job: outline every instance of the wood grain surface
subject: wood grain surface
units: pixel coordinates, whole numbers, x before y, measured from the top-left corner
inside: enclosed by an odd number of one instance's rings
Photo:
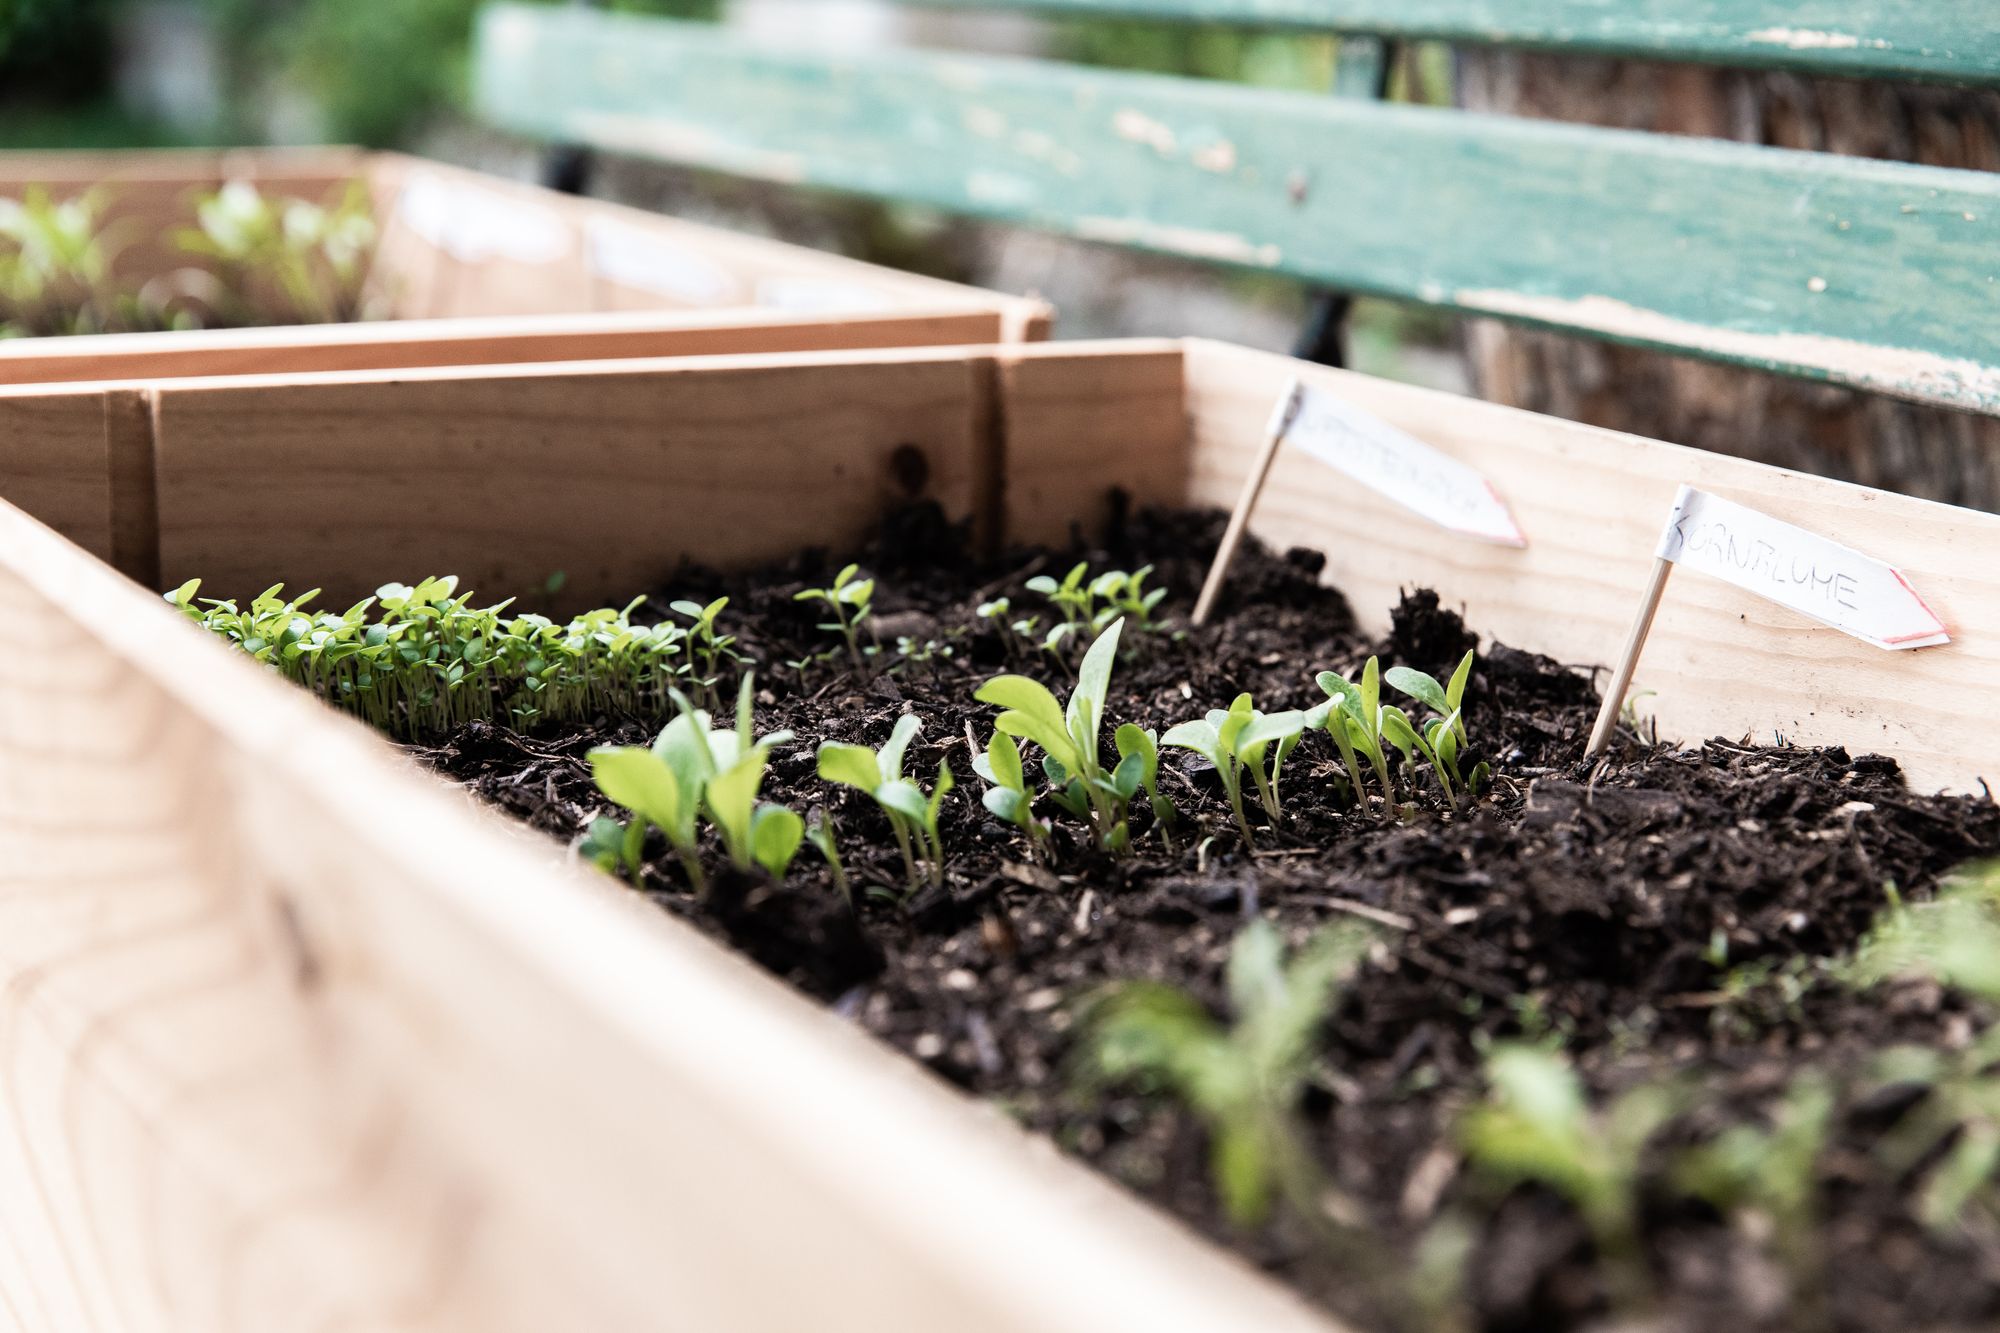
[[[0,503],[0,1200],[0,1328],[27,1333],[256,1333],[337,1329],[453,1333],[949,1329],[975,1333],[1332,1331],[1291,1297],[618,886],[413,769],[387,745],[183,622],[166,605]]]

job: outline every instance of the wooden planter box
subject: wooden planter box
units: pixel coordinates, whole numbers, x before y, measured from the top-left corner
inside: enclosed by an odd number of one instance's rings
[[[61,198],[99,185],[124,240],[117,269],[135,281],[193,265],[170,241],[174,229],[193,224],[192,199],[233,179],[251,180],[266,192],[319,202],[351,180],[366,182],[382,229],[368,290],[394,318],[359,324],[28,339],[0,342],[0,384],[248,373],[276,373],[676,355],[1037,340],[1047,335],[1050,309],[1039,301],[1014,298],[402,156],[342,149],[0,154],[0,197],[18,198],[32,185],[48,186]]]
[[[18,512],[0,507],[0,1192],[0,1306],[25,1330],[588,1329],[1327,1330],[1323,1317],[594,873],[410,767],[392,748],[184,623],[170,608]],[[1830,533],[1899,564],[1953,630],[1949,648],[1882,654],[1696,575],[1676,579],[1640,676],[1667,733],[1835,740],[1896,754],[1921,786],[1968,786],[1995,767],[2000,727],[1986,706],[2000,677],[2000,519],[1196,341],[822,354],[82,387],[70,394],[123,431],[122,466],[149,484],[94,531],[163,585],[199,574],[216,593],[321,585],[336,604],[394,576],[451,571],[496,597],[567,571],[570,603],[622,600],[688,555],[740,563],[858,539],[888,503],[925,493],[993,537],[1057,538],[1122,485],[1141,501],[1231,501],[1282,386],[1302,373],[1479,468],[1508,496],[1533,545],[1520,552],[1455,540],[1288,453],[1255,524],[1268,541],[1318,546],[1364,622],[1381,627],[1399,586],[1436,585],[1482,632],[1577,663],[1616,655],[1676,484],[1689,481]]]

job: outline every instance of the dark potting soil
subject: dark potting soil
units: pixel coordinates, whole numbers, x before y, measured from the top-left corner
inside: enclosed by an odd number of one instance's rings
[[[1163,752],[1162,785],[1184,816],[1172,855],[1145,828],[1123,860],[1093,850],[1059,822],[1055,856],[1043,864],[980,807],[964,731],[988,737],[994,710],[971,700],[978,683],[1005,668],[1039,676],[1066,698],[1066,671],[1046,654],[1015,652],[975,606],[1007,595],[1016,615],[1049,609],[1021,585],[1088,554],[1096,570],[1152,564],[1170,592],[1163,633],[1129,634],[1105,716],[1164,729],[1250,690],[1266,711],[1317,704],[1316,670],[1355,672],[1370,653],[1444,677],[1476,637],[1432,592],[1406,594],[1387,641],[1369,642],[1310,552],[1243,551],[1219,623],[1193,630],[1183,620],[1221,526],[1217,515],[1138,516],[1095,551],[1019,553],[982,565],[933,513],[900,514],[861,560],[878,581],[875,631],[884,648],[872,680],[827,661],[799,672],[783,666],[831,646],[796,591],[825,584],[838,562],[817,552],[751,578],[685,574],[666,593],[732,597],[723,621],[758,668],[758,732],[787,727],[804,739],[775,757],[766,798],[831,811],[853,881],[900,887],[904,866],[884,818],[862,795],[818,782],[811,747],[823,738],[879,745],[905,710],[925,721],[907,769],[925,782],[948,760],[960,784],[943,817],[948,885],[847,910],[810,848],[783,885],[724,878],[698,907],[662,846],[646,872],[649,895],[971,1093],[996,1100],[1028,1126],[1359,1324],[1500,1330],[1585,1328],[1628,1314],[1571,1208],[1537,1187],[1495,1192],[1461,1163],[1453,1124],[1484,1092],[1482,1053],[1495,1038],[1559,1041],[1597,1098],[1669,1076],[1700,1088],[1674,1132],[1685,1138],[1766,1119],[1796,1072],[1820,1068],[1857,1086],[1870,1055],[1897,1041],[1963,1047],[1992,1015],[1931,983],[1850,989],[1824,963],[1850,953],[1895,889],[1920,900],[1959,862],[2000,852],[2000,812],[1990,800],[1913,795],[1889,758],[1718,739],[1684,750],[1623,735],[1601,767],[1578,762],[1597,702],[1591,674],[1496,643],[1482,644],[1466,709],[1473,746],[1496,769],[1489,795],[1455,813],[1431,790],[1411,823],[1356,812],[1332,799],[1332,747],[1310,737],[1285,770],[1285,824],[1244,853],[1213,774],[1181,751]],[[1078,1001],[1109,979],[1171,981],[1224,1012],[1221,974],[1232,938],[1252,915],[1276,922],[1295,943],[1336,919],[1388,926],[1323,1030],[1303,1112],[1333,1212],[1359,1240],[1334,1248],[1281,1215],[1253,1232],[1229,1224],[1211,1185],[1201,1124],[1172,1100],[1127,1089],[1085,1097],[1073,1074]],[[1915,1219],[1915,1181],[1879,1165],[1873,1146],[1924,1094],[1894,1090],[1844,1101],[1816,1174],[1817,1252],[1787,1267],[1771,1237],[1651,1181],[1641,1222],[1650,1327],[1901,1329],[1988,1326],[2000,1321],[2000,1235],[1975,1225],[1934,1232]],[[430,765],[555,838],[574,840],[606,809],[584,755],[598,743],[648,743],[664,717],[524,734],[477,724],[418,752]],[[1470,1240],[1461,1263],[1419,1270],[1416,1257],[1457,1223]]]

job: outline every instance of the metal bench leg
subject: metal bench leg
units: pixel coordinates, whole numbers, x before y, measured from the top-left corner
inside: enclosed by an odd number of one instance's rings
[[[1394,45],[1374,37],[1351,36],[1339,40],[1333,95],[1381,100],[1386,97],[1394,53]],[[1295,343],[1292,355],[1298,358],[1326,366],[1343,367],[1347,365],[1346,326],[1354,301],[1346,294],[1323,289],[1314,300],[1310,314]]]
[[[580,145],[553,144],[544,152],[539,180],[544,187],[571,195],[585,194],[594,163],[592,151]],[[569,0],[573,6],[587,8],[604,8],[604,0]]]

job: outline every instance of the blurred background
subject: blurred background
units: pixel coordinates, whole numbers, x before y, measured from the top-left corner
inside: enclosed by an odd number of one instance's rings
[[[478,0],[0,0],[0,148],[342,142],[397,148],[525,179],[545,170],[542,151],[480,127],[464,112],[468,36]],[[1976,507],[2000,509],[2000,422],[1645,352],[1446,316],[1420,307],[1360,300],[1350,323],[1346,353],[1354,368],[1599,424]],[[1061,337],[1198,334],[1281,351],[1295,346],[1318,294],[1286,278],[1230,272],[1022,231],[601,156],[584,182],[588,193],[974,284],[1049,298],[1061,311]],[[2000,169],[2000,94],[1413,44],[1394,51],[1388,94],[1393,99],[1977,169]],[[914,12],[875,0],[610,0],[610,7],[740,27],[817,46],[907,44],[1047,57],[1317,92],[1331,89],[1339,54],[1336,38],[1136,23]]]

